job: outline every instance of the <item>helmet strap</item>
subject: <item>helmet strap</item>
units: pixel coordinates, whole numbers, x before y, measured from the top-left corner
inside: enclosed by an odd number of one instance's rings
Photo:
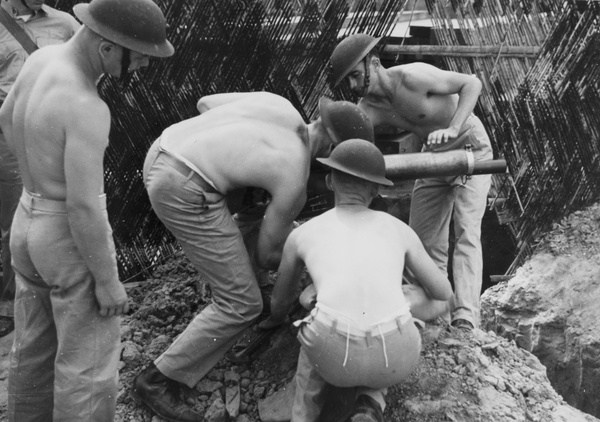
[[[122,47],[123,51],[121,62],[121,67],[120,80],[124,83],[127,79],[129,74],[128,70],[131,63],[131,52],[130,48]]]
[[[365,96],[367,92],[370,82],[370,55],[366,55],[364,59],[365,68],[364,79],[364,84],[362,90],[362,95],[360,96]]]
[[[21,2],[25,7],[27,10],[32,11],[29,7],[25,1],[26,0],[21,0]]]

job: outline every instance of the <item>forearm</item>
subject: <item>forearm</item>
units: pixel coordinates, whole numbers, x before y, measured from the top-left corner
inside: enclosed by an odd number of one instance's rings
[[[450,123],[449,128],[454,129],[459,132],[465,122],[476,106],[481,90],[481,82],[474,75],[471,82],[463,87],[459,93],[459,97],[456,110]]]
[[[101,211],[99,205],[96,209],[88,208],[73,210],[69,210],[68,215],[71,231],[79,252],[98,285],[109,285],[113,283],[119,283],[115,248],[112,236],[112,231],[105,213]]]
[[[256,259],[257,263],[260,268],[276,271],[281,262],[284,243],[291,232],[293,228],[293,221],[290,222],[283,227],[277,230],[278,236],[270,236],[266,235],[269,231],[265,225],[269,223],[264,219],[263,223],[257,244]]]
[[[278,321],[284,321],[288,314],[293,304],[296,295],[290,294],[278,297],[272,296],[270,304],[271,319]]]

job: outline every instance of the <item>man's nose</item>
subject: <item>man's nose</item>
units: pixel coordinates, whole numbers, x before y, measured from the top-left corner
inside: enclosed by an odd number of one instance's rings
[[[353,89],[357,86],[357,81],[353,78],[349,78],[349,80],[350,88]]]

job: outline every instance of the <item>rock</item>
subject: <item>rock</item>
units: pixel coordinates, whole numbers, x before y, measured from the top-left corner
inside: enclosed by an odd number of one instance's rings
[[[240,376],[236,372],[230,371],[226,371],[224,378],[226,388],[225,392],[226,402],[226,408],[230,416],[236,418],[240,411],[241,397],[239,383]]]
[[[129,324],[125,323],[123,323],[120,328],[121,341],[125,341],[130,340],[132,336],[132,330]]]
[[[160,355],[163,351],[167,349],[171,342],[171,338],[166,335],[160,335],[155,338],[153,338],[145,351],[146,354],[150,356],[156,356]]]
[[[258,402],[258,408],[261,422],[280,422],[289,421],[291,418],[291,412],[295,391],[295,382],[293,381],[289,383],[282,389],[276,392],[272,395]]]
[[[133,367],[138,366],[141,360],[141,353],[138,346],[134,342],[130,341],[126,341],[122,343],[122,353],[121,358],[125,366]]]
[[[207,422],[225,422],[229,421],[229,417],[226,410],[225,405],[221,399],[216,399],[210,406],[205,413],[204,417]]]
[[[204,378],[195,387],[198,392],[203,393],[212,393],[220,389],[223,385],[221,382],[217,381],[209,380],[211,379]]]
[[[556,256],[546,253],[535,255],[517,271],[513,278],[489,289],[482,296],[482,326],[499,334],[536,355],[547,370],[548,377],[556,390],[570,405],[596,416],[600,416],[600,308],[597,303],[600,296],[600,256],[564,255]]]

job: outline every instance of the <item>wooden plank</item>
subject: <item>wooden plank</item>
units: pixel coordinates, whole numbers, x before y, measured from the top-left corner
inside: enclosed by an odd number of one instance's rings
[[[381,53],[383,58],[400,54],[411,55],[426,55],[439,56],[462,57],[495,57],[499,55],[503,57],[534,58],[539,54],[540,47],[536,46],[503,46],[499,45],[489,46],[474,46],[452,45],[447,46],[439,45],[399,45],[387,44]]]

